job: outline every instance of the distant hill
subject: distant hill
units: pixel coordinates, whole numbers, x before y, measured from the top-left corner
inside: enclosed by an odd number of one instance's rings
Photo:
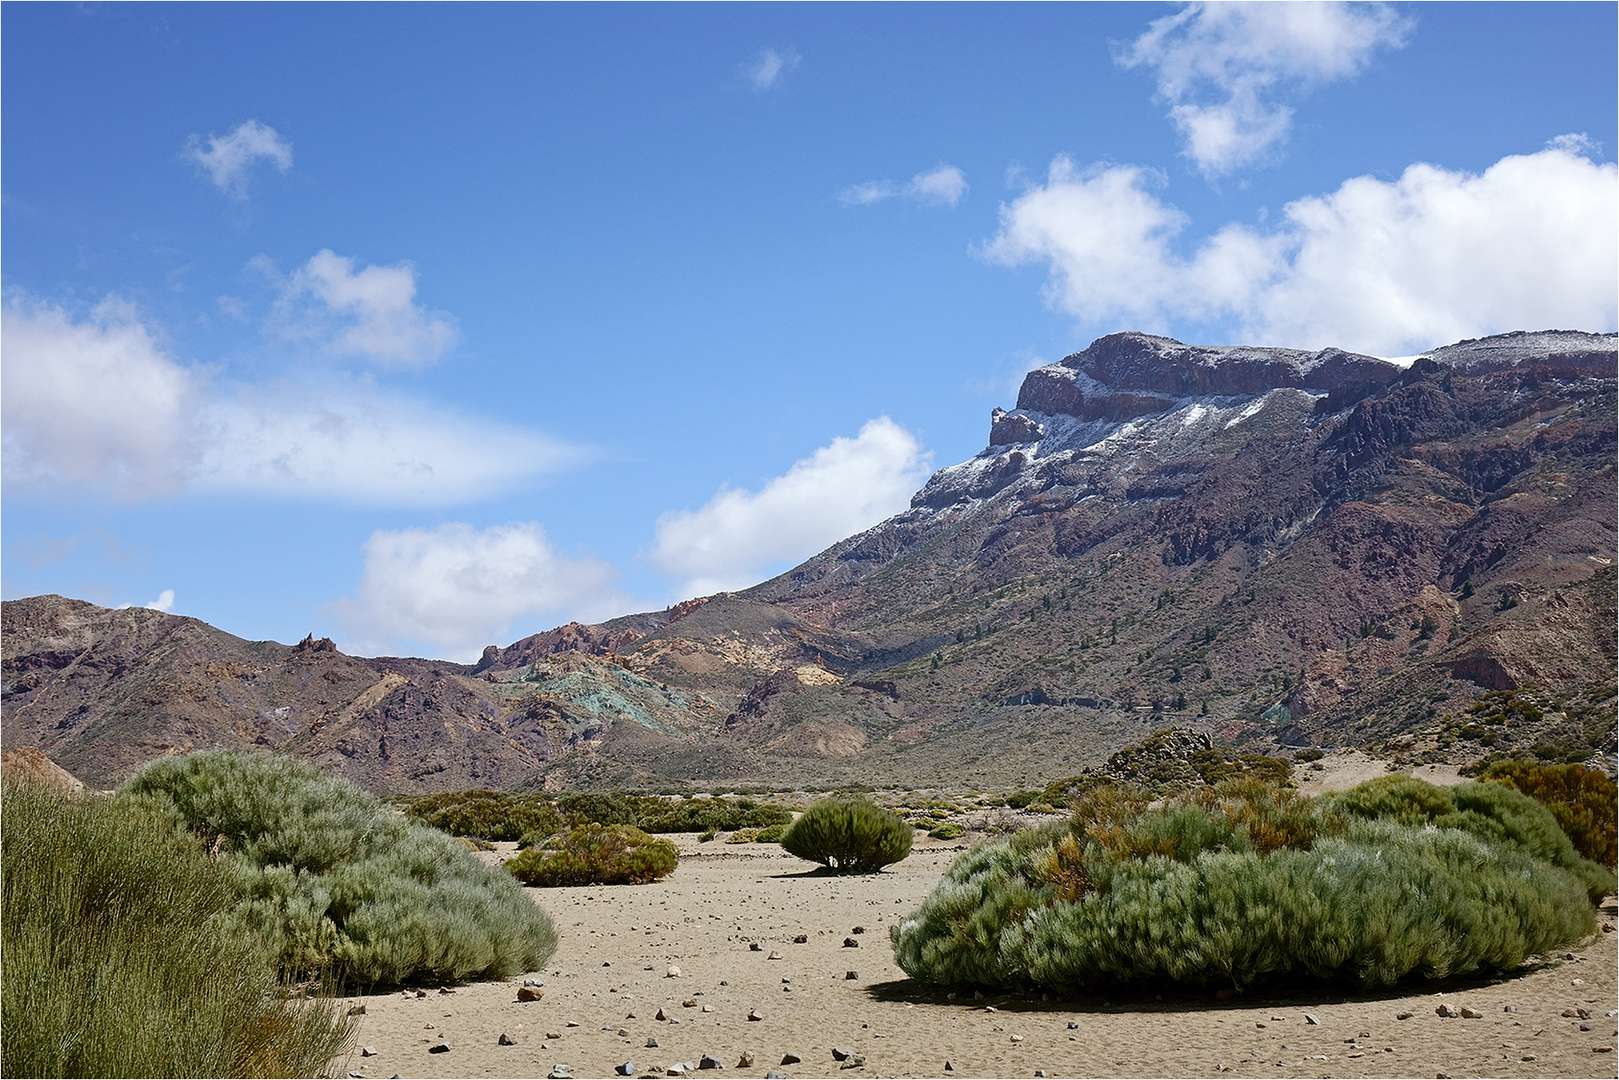
[[[36,745],[90,784],[109,786],[150,756],[205,746],[273,746],[384,792],[464,787],[754,784],[1028,784],[1078,772],[1157,726],[1190,724],[1256,746],[1367,744],[1393,755],[1459,761],[1507,750],[1575,758],[1615,746],[1616,336],[1547,330],[1447,345],[1405,368],[1343,351],[1196,347],[1142,334],[1115,334],[1026,377],[1015,411],[995,410],[985,451],[933,475],[905,512],[754,588],[592,626],[573,624],[486,651],[478,665],[340,655],[328,642],[248,643],[192,619],[43,596],[4,604],[4,747]]]

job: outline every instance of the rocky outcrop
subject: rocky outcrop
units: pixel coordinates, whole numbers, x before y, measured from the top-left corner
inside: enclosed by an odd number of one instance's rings
[[[1399,367],[1378,358],[1329,349],[1312,352],[1277,348],[1189,346],[1169,338],[1131,332],[1108,335],[1057,363],[1030,372],[1019,391],[1018,406],[1021,410],[1093,420],[1119,422],[1175,407],[1178,401],[1189,398],[1254,396],[1278,388],[1295,388],[1324,394],[1384,384],[1398,374]]]
[[[1031,417],[1018,413],[1009,413],[1004,410],[997,408],[992,411],[992,419],[989,446],[1011,445],[1038,441],[1044,434],[1044,429]]]

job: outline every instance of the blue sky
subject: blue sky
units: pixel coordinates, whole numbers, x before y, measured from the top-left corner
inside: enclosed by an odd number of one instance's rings
[[[1619,279],[1614,160],[1616,7],[1610,4],[1309,5],[31,5],[0,9],[3,108],[3,596],[57,592],[111,605],[156,603],[253,639],[329,634],[350,650],[459,658],[573,618],[593,619],[757,581],[902,508],[928,472],[982,449],[992,406],[1011,406],[1020,375],[1118,329],[1151,329],[1194,342],[1346,347],[1396,357],[1474,334],[1550,326],[1614,330]]]

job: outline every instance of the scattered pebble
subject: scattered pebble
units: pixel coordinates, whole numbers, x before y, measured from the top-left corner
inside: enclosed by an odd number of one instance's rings
[[[681,974],[681,969],[677,966],[671,965],[666,969],[665,977],[670,978],[678,978]]]
[[[844,1047],[832,1047],[831,1054],[834,1060],[839,1062],[844,1061],[853,1056],[853,1052]]]
[[[497,1040],[497,1044],[503,1046],[511,1046],[516,1044],[516,1040],[510,1035],[506,1033],[501,1033]]]
[[[744,1051],[740,1056],[736,1067],[740,1069],[745,1068],[753,1068],[755,1063],[755,1057],[752,1051]]]
[[[1446,1018],[1452,1018],[1460,1015],[1449,1004],[1442,1004],[1436,1007],[1435,1011],[1438,1016]]]
[[[943,1071],[948,1072],[953,1072],[954,1068],[953,1063],[948,1060],[944,1062]]]
[[[1402,1021],[1410,1018],[1413,1014],[1407,1011],[1396,1014],[1396,1019]]]
[[[783,959],[783,955],[778,951],[772,951],[767,958],[769,960],[779,960]]]
[[[547,1076],[547,1080],[572,1080],[571,1071],[570,1066],[559,1063],[554,1065],[552,1070]]]
[[[793,942],[799,944],[807,943],[808,939],[807,934],[798,934],[793,938]]]
[[[857,980],[859,978],[857,971],[851,969],[846,971],[844,978],[847,981]]]
[[[1482,1013],[1464,1005],[1460,1010],[1460,1016],[1463,1018],[1471,1018],[1475,1019],[1484,1017]]]
[[[376,1056],[378,1052],[374,1046],[368,1045],[361,1049],[361,1057],[367,1057]]]
[[[757,1009],[750,1011],[747,1016],[747,1020],[753,1022],[762,1021],[764,1017]]]
[[[710,1054],[704,1054],[700,1057],[697,1068],[701,1070],[723,1069],[719,1059]]]
[[[859,944],[853,937],[846,937],[843,943],[843,947],[848,948],[858,948]]]
[[[434,1054],[448,1053],[452,1048],[447,1041],[444,1041],[429,1047],[428,1052]]]
[[[797,1054],[790,1051],[784,1054],[779,1064],[785,1066],[800,1063],[803,1059]]]
[[[632,1076],[636,1073],[636,1068],[633,1060],[629,1060],[615,1067],[614,1071],[616,1075],[625,1076]]]
[[[1068,1030],[1077,1030],[1079,1026],[1077,1022],[1073,1021],[1069,1021],[1067,1025]]]
[[[762,951],[762,947],[759,943],[755,942],[749,944],[749,950],[755,952]]]
[[[523,986],[519,987],[516,998],[518,1002],[534,1002],[543,999],[543,990],[525,983]]]
[[[1306,1024],[1311,1025],[1319,1026],[1321,1022],[1318,1016],[1313,1013],[1305,1013],[1304,1017]]]
[[[660,1044],[656,1037],[648,1037],[645,1044],[645,1048],[659,1048]]]

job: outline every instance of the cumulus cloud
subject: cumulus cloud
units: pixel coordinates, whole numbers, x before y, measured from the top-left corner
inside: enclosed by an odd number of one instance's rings
[[[100,490],[131,501],[186,489],[255,492],[398,505],[444,505],[475,499],[580,460],[580,451],[532,431],[466,416],[357,381],[334,379],[313,387],[288,383],[264,388],[227,384],[175,361],[130,305],[109,299],[79,322],[59,307],[12,303],[0,317],[0,431],[7,488]]]
[[[415,302],[417,272],[408,264],[355,268],[355,261],[324,248],[280,283],[280,295],[271,321],[275,331],[287,339],[311,342],[336,355],[357,357],[382,365],[418,367],[433,363],[458,342],[460,336],[453,316],[440,312],[431,312]],[[273,268],[260,259],[255,265],[275,279]]]
[[[1116,51],[1115,60],[1123,67],[1147,66],[1156,73],[1158,98],[1170,105],[1170,119],[1185,139],[1185,152],[1207,176],[1224,175],[1259,159],[1288,137],[1294,111],[1285,101],[1322,84],[1356,76],[1378,49],[1403,47],[1412,24],[1384,3],[1295,2],[1191,3],[1178,13],[1154,21],[1138,39]]]
[[[901,185],[889,180],[871,181],[851,186],[839,194],[840,201],[848,205],[865,205],[900,196],[911,198],[923,204],[954,207],[959,204],[969,186],[962,171],[952,165],[941,165],[933,170],[915,175],[908,183]]]
[[[742,66],[742,74],[756,92],[764,92],[777,86],[785,75],[799,66],[802,58],[796,51],[790,48],[779,50],[767,47]]]
[[[162,347],[128,304],[108,298],[82,322],[75,322],[60,308],[12,303],[0,317],[0,431],[5,479],[12,484],[108,488],[133,498],[159,494],[176,488],[191,468],[186,426],[198,405],[194,376],[167,357]]]
[[[247,120],[225,136],[209,136],[204,149],[202,138],[192,135],[181,153],[184,157],[201,168],[216,187],[238,200],[246,198],[249,177],[255,162],[268,161],[284,174],[292,166],[292,148],[274,129],[255,120]]]
[[[355,639],[345,647],[366,655],[425,643],[446,658],[466,663],[477,658],[483,646],[513,640],[513,624],[522,619],[539,620],[550,626],[573,618],[592,622],[628,610],[631,602],[614,588],[612,566],[589,557],[570,557],[557,552],[538,522],[518,522],[482,529],[463,523],[448,523],[433,529],[377,530],[364,545],[365,560],[355,596],[338,602],[336,614]]]
[[[167,613],[172,610],[175,600],[175,591],[171,589],[166,589],[161,591],[157,598],[144,604],[145,608]]]
[[[1326,195],[1304,197],[1287,205],[1273,228],[1228,224],[1204,241],[1188,259],[1175,254],[1172,243],[1190,219],[1153,193],[1159,178],[1134,166],[1099,166],[1081,171],[1066,159],[1055,160],[1045,181],[1001,209],[999,232],[981,251],[987,259],[1009,265],[1043,261],[1049,266],[1048,301],[1086,323],[1164,329],[1171,318],[1222,322],[1250,343],[1314,347],[1336,346],[1381,355],[1402,355],[1459,339],[1521,328],[1565,327],[1610,331],[1619,317],[1619,255],[1613,242],[1619,223],[1615,165],[1593,163],[1561,139],[1538,153],[1506,157],[1478,175],[1416,163],[1393,181],[1358,176]]]
[[[657,520],[651,560],[661,571],[683,579],[682,596],[694,596],[756,584],[771,564],[799,561],[906,508],[913,493],[929,473],[931,458],[909,432],[885,416],[866,422],[856,438],[838,437],[756,491],[724,488],[699,510],[668,511]]]

